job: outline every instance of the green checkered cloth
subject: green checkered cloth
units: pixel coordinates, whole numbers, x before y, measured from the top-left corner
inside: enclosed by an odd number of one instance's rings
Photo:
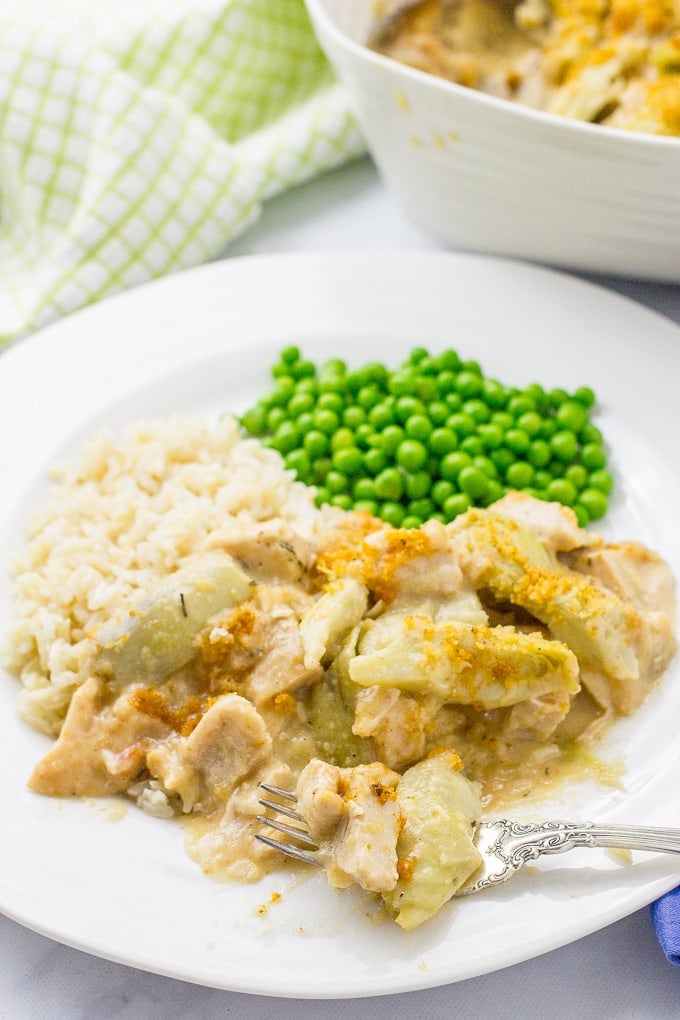
[[[303,0],[1,0],[0,15],[0,345],[94,301],[159,276],[215,258],[256,218],[267,198],[365,151],[343,89],[336,83],[312,33]]]

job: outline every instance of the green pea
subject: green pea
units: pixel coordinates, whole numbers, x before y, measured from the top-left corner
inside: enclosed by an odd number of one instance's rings
[[[550,446],[553,456],[563,463],[569,462],[575,458],[578,448],[578,444],[576,436],[574,432],[568,429],[562,429],[554,433],[550,440]]]
[[[322,457],[314,460],[313,469],[313,479],[315,483],[322,484],[325,480],[328,472],[332,470],[332,462],[330,457]]]
[[[350,496],[345,493],[339,493],[332,496],[330,500],[331,505],[347,511],[352,510],[352,501]]]
[[[301,358],[301,352],[299,347],[295,345],[290,345],[283,348],[280,353],[280,361],[286,364],[291,364],[297,361]]]
[[[508,468],[516,459],[515,453],[507,447],[503,446],[489,452],[489,457],[494,464],[501,475],[504,475]]]
[[[521,490],[532,484],[534,477],[534,470],[531,464],[525,461],[517,461],[509,466],[505,474],[505,481],[510,488]]]
[[[408,514],[413,514],[418,517],[423,521],[429,519],[431,514],[435,511],[435,504],[430,498],[421,498],[410,501],[407,510]]]
[[[319,507],[330,502],[331,494],[329,490],[324,486],[318,486],[316,490],[315,500],[315,504]]]
[[[409,513],[402,519],[401,527],[409,529],[416,529],[422,526],[423,520],[416,515]]]
[[[458,445],[458,438],[455,432],[447,427],[440,427],[433,430],[429,438],[428,446],[431,451],[438,456],[442,456],[456,449]]]
[[[581,448],[581,461],[586,468],[590,471],[596,470],[604,468],[606,461],[606,454],[600,445],[593,443],[588,443]]]
[[[409,499],[419,499],[425,496],[429,493],[432,483],[431,474],[425,470],[420,470],[413,473],[407,474],[405,480],[405,491]]]
[[[294,449],[285,456],[284,461],[286,468],[296,472],[298,479],[306,483],[311,482],[311,462],[307,452],[303,449]]]
[[[481,438],[477,435],[468,435],[460,443],[459,448],[473,457],[483,454],[485,448]]]
[[[433,484],[431,492],[431,497],[437,505],[443,507],[445,502],[455,491],[452,482],[446,479],[440,479]]]
[[[404,428],[407,438],[417,440],[425,444],[432,433],[433,429],[432,423],[426,415],[417,413],[410,416],[405,421]]]
[[[373,447],[367,450],[364,454],[364,464],[367,471],[373,476],[377,476],[388,464],[388,459],[383,449]]]
[[[478,372],[465,369],[458,374],[456,382],[456,387],[457,391],[464,400],[473,397],[479,396],[483,391],[483,382]]]
[[[402,498],[403,492],[403,478],[399,470],[395,468],[388,467],[381,471],[375,478],[375,492],[380,500],[396,501]]]
[[[490,450],[496,449],[502,445],[504,438],[504,431],[498,424],[491,422],[484,424],[480,424],[477,431],[477,434],[485,449]]]
[[[374,384],[370,384],[362,387],[359,391],[356,398],[357,404],[367,411],[373,407],[381,400],[382,394],[379,388]]]
[[[534,487],[540,490],[546,490],[553,479],[553,477],[549,471],[541,469],[535,471],[533,482]]]
[[[356,445],[363,450],[367,449],[371,445],[370,440],[375,434],[375,430],[367,421],[357,426],[355,433]]]
[[[453,451],[443,457],[440,463],[440,473],[442,478],[450,481],[457,482],[460,473],[463,468],[472,465],[471,457],[467,454],[461,451]]]
[[[574,484],[565,477],[553,479],[549,484],[546,491],[551,500],[558,501],[566,505],[571,506],[575,501],[578,493]]]
[[[342,376],[346,373],[347,367],[346,363],[341,359],[328,359],[322,366],[320,374]]]
[[[412,472],[418,471],[426,463],[428,456],[427,450],[424,444],[418,440],[410,439],[404,439],[399,445],[396,450],[396,462],[407,471]]]
[[[597,520],[602,518],[606,513],[608,506],[607,496],[601,491],[594,488],[588,487],[581,492],[578,497],[578,505],[585,507],[591,520]]]
[[[291,397],[287,408],[289,416],[296,417],[305,412],[311,411],[315,405],[315,398],[310,392],[295,392]]]
[[[556,409],[570,397],[565,389],[561,388],[554,388],[548,392],[548,403],[551,408]]]
[[[587,422],[579,432],[579,440],[584,445],[593,444],[602,446],[604,442],[603,436],[600,430],[591,422]]]
[[[583,426],[587,423],[587,410],[582,403],[574,400],[565,400],[557,409],[555,417],[557,422],[560,427],[571,430],[578,433]]]
[[[585,467],[581,464],[576,463],[569,466],[564,473],[564,478],[573,484],[577,490],[584,488],[588,482],[588,473]]]
[[[516,428],[511,428],[506,432],[505,439],[505,444],[513,453],[518,454],[527,453],[530,447],[531,441],[530,437],[524,429]]]
[[[504,432],[513,427],[514,425],[514,417],[507,412],[502,410],[493,412],[490,419],[491,423],[499,427]]]
[[[355,447],[345,447],[335,451],[332,456],[333,467],[347,476],[353,477],[360,473],[363,469],[363,457],[360,451]]]
[[[538,468],[544,467],[550,462],[552,455],[551,449],[548,443],[544,439],[539,438],[531,440],[526,456],[527,460],[533,467]]]
[[[355,500],[374,500],[376,496],[375,484],[373,478],[361,477],[355,481],[352,490],[352,494]]]
[[[344,408],[342,415],[342,421],[344,425],[352,429],[356,429],[368,419],[365,411],[360,405],[352,404]]]
[[[586,527],[590,521],[590,515],[584,505],[576,503],[573,507],[577,520],[578,525],[582,528]]]
[[[333,495],[345,492],[349,489],[349,481],[346,475],[336,470],[329,470],[326,476],[325,481],[326,489]]]
[[[321,431],[328,435],[333,435],[338,429],[340,422],[338,414],[330,408],[317,408],[313,413],[315,427]]]
[[[477,398],[466,400],[462,407],[462,412],[470,416],[477,425],[488,421],[491,415],[491,411],[487,405],[481,400]]]
[[[476,432],[476,424],[473,418],[463,412],[455,412],[447,418],[446,427],[453,430],[461,439]]]
[[[270,431],[275,431],[283,422],[287,420],[287,416],[285,410],[281,407],[272,407],[267,414],[267,429]]]
[[[298,446],[300,441],[300,435],[294,423],[284,419],[278,427],[274,435],[270,441],[270,446],[283,454],[290,452]]]
[[[429,351],[425,348],[421,346],[416,346],[409,352],[409,360],[412,364],[417,365],[425,359],[429,357]]]
[[[507,408],[508,413],[516,419],[527,413],[535,412],[535,405],[531,398],[526,395],[521,393],[514,396],[508,401]]]
[[[441,370],[446,370],[456,372],[461,366],[461,360],[457,352],[453,349],[447,349],[438,355],[436,360]]]
[[[461,490],[469,496],[472,501],[482,498],[488,490],[488,484],[489,480],[486,474],[473,465],[470,465],[462,468],[458,476],[457,483]]]
[[[354,432],[350,429],[346,427],[340,427],[330,438],[330,446],[333,451],[349,447],[353,447],[355,444],[355,439]]]
[[[483,471],[489,478],[494,478],[498,477],[498,471],[495,465],[489,456],[484,453],[481,453],[473,456],[472,462],[478,469]]]
[[[444,397],[453,393],[457,397],[457,393],[455,393],[456,375],[454,371],[444,369],[436,376],[436,381],[438,392]],[[462,401],[458,396],[459,406]]]
[[[394,423],[395,420],[393,408],[385,402],[381,402],[374,405],[368,412],[368,420],[376,429],[381,430]]]
[[[362,511],[367,512],[374,516],[377,516],[378,510],[378,503],[376,500],[368,499],[362,499],[354,501],[354,509],[357,511]]]
[[[435,400],[428,405],[427,412],[428,416],[433,428],[444,425],[450,413],[450,409],[446,402],[441,400]]]
[[[445,502],[442,508],[446,520],[450,521],[461,514],[466,512],[472,505],[470,498],[465,492],[452,494]]]
[[[457,392],[453,391],[446,394],[445,397],[445,401],[452,413],[458,411],[462,408],[463,400]]]
[[[588,481],[588,487],[603,492],[606,496],[611,493],[613,486],[613,478],[609,471],[602,469],[598,469],[591,472]]]
[[[411,396],[404,396],[397,399],[395,406],[395,418],[403,424],[413,415],[424,415],[425,411],[425,406],[422,401],[415,397]]]
[[[504,495],[506,490],[504,488],[496,479],[489,479],[487,491],[481,500],[483,506],[488,506],[500,499]]]
[[[538,435],[541,429],[543,420],[537,411],[530,410],[520,415],[517,419],[517,427],[524,431],[532,438]]]
[[[593,390],[589,387],[582,386],[576,389],[573,394],[573,399],[583,404],[586,408],[590,408],[594,406],[596,402],[596,396]]]
[[[396,501],[387,500],[378,506],[378,514],[381,519],[392,526],[397,528],[401,526],[404,518],[404,508]]]
[[[310,457],[315,460],[320,457],[323,457],[328,451],[330,447],[329,439],[327,435],[319,430],[313,429],[305,434],[302,441],[304,448]]]
[[[390,425],[385,428],[380,435],[382,449],[388,457],[392,456],[396,451],[398,447],[403,440],[405,435],[403,429],[397,425]]]
[[[296,425],[301,435],[303,435],[314,428],[314,423],[313,412],[302,412],[296,419]]]
[[[495,379],[484,378],[482,388],[482,395],[487,404],[490,409],[500,409],[504,408],[507,402],[507,396],[505,387]]]
[[[544,388],[539,384],[534,382],[527,385],[524,390],[525,395],[533,400],[535,408],[541,413],[547,412],[549,405],[549,400]]]
[[[262,405],[258,405],[244,412],[240,420],[241,425],[250,435],[257,436],[263,435],[267,428],[267,411]]]
[[[294,379],[298,380],[304,377],[313,377],[316,373],[316,369],[314,365],[311,361],[301,359],[290,365],[291,374]]]

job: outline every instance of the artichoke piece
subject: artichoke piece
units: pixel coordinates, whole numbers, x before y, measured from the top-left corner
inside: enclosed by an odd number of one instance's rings
[[[549,627],[554,637],[571,648],[584,668],[603,671],[614,679],[623,681],[636,680],[640,672],[636,649],[636,640],[641,624],[640,616],[634,607],[589,578],[563,567],[535,536],[515,522],[487,511],[476,510],[467,513],[453,528],[454,544],[464,571],[476,589],[487,588],[498,598],[523,608]]]
[[[196,657],[195,639],[211,617],[222,610],[242,603],[252,595],[252,581],[226,553],[214,553],[175,572],[153,589],[136,607],[102,626],[96,636],[97,647],[93,667],[95,673],[116,684],[124,685],[131,682],[158,683]]]
[[[358,690],[349,677],[348,664],[354,654],[358,632],[356,627],[346,639],[340,653],[324,676],[312,689],[308,706],[308,717],[321,757],[326,761],[341,767],[348,767],[371,762],[376,758],[371,740],[354,734],[352,728],[354,721],[355,706]]]
[[[332,658],[337,651],[340,643],[361,620],[366,612],[368,601],[368,591],[364,585],[351,578],[343,578],[330,584],[313,606],[304,614],[300,622],[300,633],[304,649],[304,663],[307,668],[318,666],[324,659]]]
[[[358,644],[358,654],[349,664],[350,678],[364,688],[373,685],[392,687],[417,695],[432,695],[444,702],[472,705],[485,710],[509,706],[542,695],[558,691],[573,695],[579,688],[577,660],[572,652],[560,642],[548,640],[538,633],[525,634],[512,627],[475,626],[459,621],[436,622],[425,616],[388,613],[374,621],[367,622]]]
[[[481,804],[476,788],[460,773],[461,763],[457,755],[449,751],[422,761],[405,772],[397,788],[397,800],[404,822],[397,843],[399,879],[394,889],[383,894],[383,900],[399,925],[406,930],[412,930],[434,916],[480,866],[481,856],[474,843],[475,826],[481,814]]]

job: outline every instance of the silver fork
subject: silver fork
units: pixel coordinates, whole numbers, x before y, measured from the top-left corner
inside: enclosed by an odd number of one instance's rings
[[[539,824],[518,823],[504,818],[476,824],[475,842],[483,860],[478,870],[457,892],[457,896],[469,895],[504,882],[518,872],[525,864],[545,854],[557,854],[576,848],[591,847],[612,848],[680,854],[680,829],[646,827],[586,822],[547,821]],[[279,799],[261,798],[260,805],[287,819],[258,815],[258,822],[287,837],[283,841],[264,834],[257,834],[258,840],[299,861],[323,868],[323,863],[314,856],[318,848],[296,808],[296,796],[288,790],[262,783],[260,789]]]

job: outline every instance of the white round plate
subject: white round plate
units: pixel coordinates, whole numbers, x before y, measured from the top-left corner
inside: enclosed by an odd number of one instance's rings
[[[376,358],[395,365],[413,345],[453,346],[507,384],[592,385],[600,399],[597,421],[609,442],[617,489],[604,529],[616,536],[641,539],[665,554],[680,577],[680,455],[676,435],[680,329],[632,302],[559,273],[486,257],[441,253],[365,252],[356,254],[251,256],[220,262],[152,283],[67,318],[13,347],[0,358],[0,471],[4,493],[0,515],[0,619],[7,620],[11,605],[10,559],[22,542],[25,517],[46,491],[45,468],[76,450],[80,440],[100,427],[160,414],[242,411],[269,385],[268,369],[282,345],[296,342],[314,361],[340,355],[355,363]],[[451,903],[433,922],[408,935],[380,916],[373,901],[359,892],[333,892],[322,875],[281,872],[252,887],[218,883],[206,878],[184,853],[181,828],[109,802],[59,802],[34,795],[24,787],[32,765],[50,743],[16,719],[16,680],[4,673],[0,677],[0,774],[3,778],[3,834],[0,843],[0,910],[28,927],[85,951],[154,972],[235,991],[302,997],[350,997],[419,989],[475,976],[546,952],[622,918],[680,882],[680,867],[674,858],[641,854],[626,862],[598,850],[582,850],[543,861],[499,890]],[[604,758],[626,769],[620,788],[577,783],[540,811],[542,817],[622,819],[640,824],[678,824],[676,783],[680,754],[680,679],[676,664],[637,715],[616,726],[601,751]]]

